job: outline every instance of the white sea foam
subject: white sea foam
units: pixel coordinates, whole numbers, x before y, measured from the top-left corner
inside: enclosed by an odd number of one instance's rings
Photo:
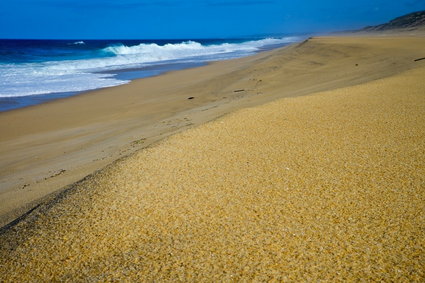
[[[88,73],[77,73],[73,72],[57,74],[40,71],[26,67],[18,69],[15,68],[13,73],[4,74],[2,69],[0,72],[0,97],[17,97],[43,94],[69,92],[76,92],[90,90],[100,88],[120,85],[129,82],[120,80],[114,79],[112,74]]]
[[[113,74],[105,74],[100,72],[134,68],[141,68],[147,66],[169,62],[202,62],[235,58],[250,55],[267,46],[288,43],[299,40],[296,36],[276,39],[272,38],[238,43],[227,43],[212,45],[203,45],[197,42],[189,41],[176,44],[167,44],[163,45],[153,44],[141,44],[134,46],[119,45],[107,47],[100,51],[103,57],[77,60],[52,61],[36,63],[0,64],[0,97],[14,97],[63,92],[74,92],[119,85],[129,82],[114,78]],[[81,40],[73,44],[85,44]]]
[[[85,45],[85,42],[83,41],[77,41],[70,44],[74,45]]]
[[[134,46],[130,46],[121,45],[108,47],[104,49],[105,52],[109,52],[119,56],[120,55],[136,55],[143,56],[143,60],[146,62],[151,61],[177,59],[214,54],[233,53],[245,53],[258,51],[259,48],[269,45],[282,44],[292,42],[298,39],[294,37],[288,37],[279,39],[269,38],[255,41],[251,41],[240,43],[226,43],[215,45],[203,45],[197,42],[191,41],[184,42],[177,44],[172,44],[158,45],[154,43],[150,44],[142,44]]]

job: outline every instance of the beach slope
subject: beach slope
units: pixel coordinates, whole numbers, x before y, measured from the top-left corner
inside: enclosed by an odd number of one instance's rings
[[[350,52],[341,54],[340,69],[324,56],[321,61],[307,61],[316,75],[315,66],[321,66],[323,77],[332,67],[340,71],[332,75],[332,83],[324,81],[299,93],[285,89],[283,73],[270,71],[267,76],[261,78],[265,83],[261,91],[275,99],[279,93],[302,94],[321,87],[331,89],[304,96],[283,98],[263,105],[240,110],[213,121],[177,134],[113,164],[80,182],[51,202],[41,206],[22,221],[0,235],[0,281],[72,280],[105,281],[113,280],[148,281],[265,281],[274,279],[281,281],[375,281],[420,282],[425,279],[425,222],[425,60],[413,61],[424,46],[423,39],[416,39],[415,45],[402,47],[403,39],[381,39],[323,38],[312,41],[327,46],[351,46],[353,52],[364,56],[352,56]],[[276,69],[293,67],[287,75],[295,81],[297,72],[308,75],[309,69],[299,68],[281,49],[254,67],[260,69],[267,60],[276,64]],[[366,77],[358,76],[349,80],[343,80],[363,65],[370,54],[376,54],[376,61],[360,70]],[[381,70],[385,78],[370,81],[373,71]],[[338,79],[351,86],[332,88]],[[363,52],[360,45],[376,46]],[[400,52],[404,48],[411,48],[411,52]],[[328,52],[330,57],[334,56],[334,49]],[[394,59],[388,54],[399,54]]]

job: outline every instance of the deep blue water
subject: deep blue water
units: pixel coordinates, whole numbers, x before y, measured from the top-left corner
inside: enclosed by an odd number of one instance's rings
[[[301,39],[297,37],[285,37],[281,38],[251,39],[235,39],[149,40],[0,40],[0,111],[4,111],[41,103],[50,100],[72,95],[89,90],[120,85],[127,83],[131,80],[160,74],[164,72],[201,65],[207,62],[241,57],[253,54],[262,50],[285,45]]]

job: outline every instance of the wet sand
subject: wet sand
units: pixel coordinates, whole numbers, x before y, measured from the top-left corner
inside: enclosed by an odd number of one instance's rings
[[[7,281],[40,280],[181,280],[186,281],[245,280],[349,280],[420,281],[424,279],[425,129],[425,61],[413,61],[423,56],[425,37],[351,38],[313,38],[305,43],[243,59],[217,63],[201,68],[182,71],[74,98],[0,115],[0,125],[9,135],[9,139],[2,137],[2,144],[19,153],[19,147],[11,141],[40,142],[39,149],[23,144],[29,153],[44,149],[43,141],[76,143],[77,136],[99,149],[102,143],[91,138],[97,134],[101,141],[108,129],[111,141],[118,135],[124,145],[130,129],[137,133],[155,132],[154,126],[143,127],[143,115],[156,117],[164,135],[198,124],[233,110],[291,96],[262,106],[241,110],[212,122],[181,132],[115,163],[80,182],[52,201],[41,205],[24,220],[0,235],[0,279]],[[138,104],[139,98],[118,104],[113,94],[120,90],[125,101],[137,90],[147,94],[143,103],[160,101],[174,110],[175,117],[167,118]],[[46,119],[37,127],[25,126],[25,119],[41,115],[43,107],[52,116],[57,109],[57,119]],[[2,203],[9,196],[22,203],[24,198],[14,188],[1,193]],[[66,177],[67,171],[40,183],[46,195],[49,180]],[[99,104],[100,95],[111,103]],[[52,166],[54,162],[43,156],[43,160]],[[83,155],[91,150],[81,150],[74,153]],[[2,155],[10,154],[2,145]],[[40,138],[29,141],[30,134]],[[157,96],[161,90],[166,96]]]

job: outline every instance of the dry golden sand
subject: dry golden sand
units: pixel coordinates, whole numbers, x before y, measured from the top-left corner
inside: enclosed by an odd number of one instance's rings
[[[420,67],[395,76],[359,85],[297,98],[287,98],[258,107],[242,110],[215,121],[176,135],[113,165],[80,183],[55,204],[41,209],[38,215],[19,224],[2,235],[0,254],[0,281],[12,282],[53,280],[64,281],[154,280],[159,281],[264,281],[272,279],[290,281],[346,281],[363,280],[404,282],[425,280],[425,221],[425,67]]]

